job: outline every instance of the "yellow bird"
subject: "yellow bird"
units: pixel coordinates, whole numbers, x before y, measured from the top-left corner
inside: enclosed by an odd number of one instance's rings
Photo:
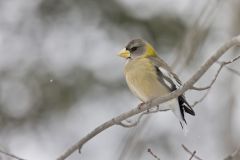
[[[147,102],[157,97],[163,96],[177,89],[182,85],[181,82],[176,74],[172,72],[170,67],[158,56],[154,48],[150,44],[145,41],[141,39],[134,39],[128,43],[126,47],[120,51],[118,55],[122,57],[127,59],[124,70],[125,77],[128,85],[133,94],[139,98],[143,103]],[[183,94],[177,98],[171,100],[161,104],[159,109],[171,109],[176,116],[179,120],[183,129],[183,124],[186,124],[184,113],[188,113],[192,115],[196,115],[194,111],[186,100]]]

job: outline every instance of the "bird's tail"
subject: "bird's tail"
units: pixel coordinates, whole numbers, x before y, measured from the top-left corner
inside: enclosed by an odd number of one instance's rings
[[[185,112],[194,116],[195,114],[194,110],[191,107],[185,99],[185,97],[183,96],[179,96],[178,99],[178,106],[180,107],[175,107],[177,108],[173,109],[174,114],[176,115],[180,122],[180,124],[183,130],[186,131],[187,131],[186,124],[187,126],[187,123],[185,117]]]
[[[194,116],[195,114],[194,110],[193,110],[186,100],[184,96],[182,95],[183,96],[179,96],[178,99],[179,106],[184,120],[184,112],[188,113],[189,114]]]

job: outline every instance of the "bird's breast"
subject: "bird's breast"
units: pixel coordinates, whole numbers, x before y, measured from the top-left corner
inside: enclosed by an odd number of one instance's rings
[[[154,98],[167,94],[168,92],[167,88],[159,82],[154,65],[152,65],[151,61],[145,58],[141,59],[138,59],[129,61],[126,65],[125,68],[125,75],[127,83],[130,89],[134,94],[135,95],[144,102],[145,102]]]

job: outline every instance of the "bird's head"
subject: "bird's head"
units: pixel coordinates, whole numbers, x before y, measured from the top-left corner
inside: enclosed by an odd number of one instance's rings
[[[156,52],[152,46],[147,42],[142,39],[134,39],[130,41],[125,48],[124,48],[117,54],[121,57],[128,59],[135,59],[141,57],[155,57],[157,56]]]

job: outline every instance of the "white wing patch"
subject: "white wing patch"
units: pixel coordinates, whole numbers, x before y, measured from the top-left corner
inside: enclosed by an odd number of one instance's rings
[[[163,80],[166,86],[167,84],[168,88],[172,88],[173,87],[171,83],[165,79],[163,79]]]
[[[175,78],[173,74],[170,73],[172,72],[170,72],[165,69],[161,67],[158,67],[158,68],[162,73],[162,74],[170,80],[172,81],[172,83],[177,87],[175,88],[180,88],[181,86],[181,82],[177,79]],[[167,85],[171,88],[172,88],[171,84],[168,80],[164,79],[165,84]]]

